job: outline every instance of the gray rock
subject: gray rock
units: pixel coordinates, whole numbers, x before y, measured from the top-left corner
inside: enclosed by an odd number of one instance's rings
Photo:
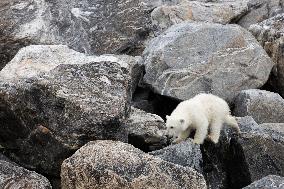
[[[248,1],[246,0],[248,4],[249,10],[246,15],[243,16],[237,23],[243,27],[248,28],[250,27],[250,25],[258,23],[264,20],[273,16],[278,13],[284,12],[284,8],[283,5],[284,1],[282,0],[250,0]],[[241,1],[243,0],[239,0]]]
[[[25,46],[33,44],[42,44],[49,45],[64,44],[77,51],[92,54],[116,53],[120,53],[124,52],[138,54],[143,48],[143,42],[148,35],[151,28],[150,13],[153,8],[152,2],[148,0],[132,0],[128,1],[122,0],[94,0],[90,1],[74,0],[55,0],[51,1],[33,0],[24,1],[18,0],[5,1],[1,0],[0,5],[0,37],[0,71],[6,63],[12,59],[19,49]]]
[[[164,30],[175,24],[180,23],[184,21],[204,21],[216,23],[227,24],[240,17],[248,11],[247,3],[242,1],[232,2],[222,2],[218,3],[214,2],[204,3],[206,2],[190,1],[183,1],[176,5],[166,5],[158,7],[151,13],[151,19],[157,33],[159,33]]]
[[[144,82],[150,85],[157,93],[182,100],[190,98],[201,92],[209,92],[219,96],[231,102],[234,97],[243,89],[260,87],[267,81],[270,72],[273,66],[273,63],[266,53],[253,36],[244,29],[237,25],[226,25],[207,23],[196,23],[185,22],[172,26],[161,35],[153,39],[148,45],[143,54],[143,62],[147,71],[144,77]]]
[[[279,14],[258,24],[252,25],[251,25],[249,29],[261,44],[272,59],[276,65],[275,66],[272,73],[269,83],[273,86],[274,90],[278,92],[282,96],[284,96],[284,14]]]
[[[244,187],[243,189],[283,189],[284,187],[284,178],[276,175],[269,175],[259,180],[254,182],[248,186]]]
[[[9,188],[13,189],[20,188],[27,188],[46,189],[50,189],[52,188],[48,180],[43,176],[33,171],[30,171],[11,162],[9,160],[7,161],[6,162],[7,158],[2,158],[1,156],[0,161],[0,188]]]
[[[270,130],[277,132],[282,133],[284,137],[284,123],[262,123],[264,124],[260,124],[260,128],[261,127],[264,129],[269,131]]]
[[[201,173],[202,173],[202,167],[201,169],[202,161],[202,156],[200,148],[200,145],[199,145],[192,143],[191,138],[187,140],[182,142],[178,144],[172,145],[169,146],[160,150],[150,152],[149,154],[156,156],[166,161],[176,164],[186,167],[190,167]]]
[[[65,46],[29,46],[21,50],[16,56],[0,73],[0,143],[5,149],[13,160],[28,167],[42,172],[48,174],[59,175],[59,168],[63,160],[68,157],[77,149],[86,143],[91,140],[104,139],[109,139],[127,141],[127,133],[124,126],[125,120],[129,113],[131,93],[130,73],[127,61],[123,57],[110,55],[95,57],[97,56],[87,56],[70,49]]]
[[[240,125],[241,133],[239,137],[235,136],[230,139],[230,148],[229,148],[227,165],[230,179],[230,185],[234,188],[241,188],[247,186],[247,185],[268,175],[273,174],[277,175],[284,176],[284,152],[284,135],[276,130],[266,129],[256,124],[249,123],[246,125]]]
[[[130,115],[126,122],[126,129],[128,133],[128,143],[129,143],[140,149],[144,151],[150,151],[164,147],[167,143],[167,138],[163,135],[163,130],[165,130],[165,123],[162,118],[157,115],[145,112],[145,111],[132,107]]]
[[[245,90],[240,92],[238,96],[236,98],[234,103],[235,107],[233,111],[233,114],[237,116],[246,116],[248,115],[253,117],[254,119],[258,124],[263,123],[279,123],[284,122],[284,100],[279,94],[267,91],[256,89],[248,89],[250,90]]]
[[[193,188],[197,189],[202,188],[207,188],[203,176],[192,169],[188,167],[187,168],[164,161],[161,159],[147,154],[135,148],[131,145],[120,142],[108,141],[97,141],[91,142],[82,147],[73,155],[64,161],[61,168],[62,189],[71,189],[76,188],[79,186],[83,188],[133,188],[137,189],[148,188],[163,188],[167,189],[188,188]]]

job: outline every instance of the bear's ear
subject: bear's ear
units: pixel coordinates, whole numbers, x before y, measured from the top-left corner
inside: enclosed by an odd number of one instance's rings
[[[183,124],[184,124],[185,120],[184,119],[180,119],[180,123]]]
[[[169,119],[171,117],[167,115],[166,114],[166,119]]]

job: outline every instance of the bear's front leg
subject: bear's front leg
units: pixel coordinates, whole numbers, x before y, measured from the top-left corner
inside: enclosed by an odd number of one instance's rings
[[[203,121],[198,124],[200,125],[197,125],[196,130],[196,131],[193,142],[197,144],[203,144],[204,141],[207,135],[208,131],[208,126],[209,124],[207,120],[203,120]]]

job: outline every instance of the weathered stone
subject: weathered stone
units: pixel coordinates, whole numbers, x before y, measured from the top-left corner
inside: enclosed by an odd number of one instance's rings
[[[237,19],[248,11],[247,3],[242,1],[232,2],[219,2],[221,3],[211,2],[207,3],[195,1],[184,1],[179,4],[175,5],[166,5],[158,7],[151,13],[151,19],[157,33],[159,33],[164,30],[175,24],[180,23],[184,21],[204,21],[225,24],[227,24]]]
[[[268,131],[272,131],[271,130],[275,132],[278,132],[284,136],[284,123],[262,123],[264,124],[260,124],[259,126]]]
[[[52,188],[49,182],[44,176],[40,175],[33,171],[30,171],[21,167],[20,167],[14,163],[12,163],[8,160],[6,162],[7,158],[2,158],[1,156],[0,161],[0,188],[9,188],[13,189],[22,188],[29,189],[27,188],[46,189],[50,189]]]
[[[284,178],[276,175],[269,175],[259,180],[254,182],[248,186],[247,186],[242,189],[283,189],[284,187]]]
[[[146,73],[143,80],[152,87],[157,93],[182,100],[190,98],[202,92],[209,92],[219,96],[231,102],[234,97],[243,89],[260,87],[267,81],[270,72],[273,66],[273,63],[266,53],[253,36],[244,29],[237,25],[225,25],[209,23],[195,23],[185,22],[173,26],[167,30],[161,35],[153,39],[149,44],[143,54],[143,63],[145,63]]]
[[[137,189],[148,188],[163,188],[167,189],[188,188],[207,188],[203,176],[192,169],[188,167],[184,167],[167,162],[159,158],[146,154],[130,145],[121,142],[107,141],[95,141],[87,144],[80,149],[73,155],[64,161],[61,168],[62,189],[85,188],[133,188]]]
[[[246,15],[243,16],[238,22],[238,24],[242,26],[242,27],[249,28],[250,25],[258,23],[266,19],[275,15],[275,14],[283,12],[284,10],[283,4],[284,2],[283,0],[248,0],[250,1],[245,0],[247,1],[249,10]],[[239,0],[242,1],[244,0]]]
[[[172,145],[169,146],[160,150],[155,151],[148,153],[150,154],[158,157],[166,161],[176,164],[186,167],[190,167],[201,173],[202,173],[202,167],[201,169],[202,161],[202,156],[200,148],[200,145],[195,144],[189,139],[187,140],[182,142],[178,144]]]
[[[72,50],[64,46],[31,46],[21,49],[16,56],[0,73],[0,143],[5,149],[13,160],[30,168],[49,174],[58,175],[61,163],[65,158],[70,156],[74,151],[86,143],[91,140],[104,139],[110,139],[127,141],[127,134],[124,128],[125,119],[128,115],[130,107],[131,88],[130,75],[128,68],[128,64],[123,57],[115,56],[87,56]]]
[[[276,91],[281,94],[280,95],[284,97],[284,14],[280,14],[273,17],[258,24],[252,25],[251,25],[249,29],[261,44],[264,48],[268,54],[276,64],[273,70],[269,83],[273,87],[274,91]]]
[[[40,0],[15,0],[5,1],[1,0],[0,3],[0,37],[0,71],[8,61],[10,61],[20,48],[32,44],[44,44],[49,45],[64,44],[77,51],[92,54],[117,53],[135,53],[140,52],[143,47],[143,42],[147,37],[151,27],[150,11],[154,8],[151,1],[147,0],[132,0],[128,1],[122,0],[84,0],[51,0],[46,1]]]
[[[263,123],[279,123],[284,122],[284,100],[279,94],[267,91],[256,89],[248,89],[250,90],[245,90],[240,92],[238,96],[236,98],[234,103],[235,107],[233,111],[234,115],[239,116],[246,116],[248,115],[253,117],[254,119],[258,124]]]
[[[163,135],[163,130],[165,130],[165,124],[162,118],[157,115],[149,113],[147,113],[144,111],[133,107],[132,106],[130,115],[126,122],[126,129],[128,133],[128,143],[132,144],[135,147],[147,152],[148,151],[152,151],[157,149],[161,149],[163,147],[167,145],[167,138]]]
[[[227,166],[230,179],[230,184],[232,187],[232,189],[245,187],[252,182],[260,179],[268,175],[273,174],[283,176],[284,174],[284,135],[276,130],[266,129],[256,124],[248,124],[246,125],[240,126],[241,132],[240,137],[232,137],[230,141],[230,146],[228,154],[228,159]]]
[[[228,168],[233,167],[230,164],[230,160],[233,159],[231,156],[233,154],[230,150],[230,141],[232,137],[236,137],[236,130],[226,126],[222,129],[220,138],[218,144],[214,144],[209,140],[205,140],[205,143],[201,147],[202,156],[203,162],[202,168],[203,170],[203,174],[207,182],[208,188],[217,189],[221,189],[228,188],[233,189],[235,184],[231,184],[231,177],[232,175]],[[252,117],[248,117],[237,118],[238,125],[243,133],[245,131],[250,132],[258,132],[258,126],[256,122],[255,122]]]

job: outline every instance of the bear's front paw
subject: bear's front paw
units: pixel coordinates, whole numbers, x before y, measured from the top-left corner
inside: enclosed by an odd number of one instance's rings
[[[208,139],[210,139],[213,143],[217,144],[219,139],[220,138],[213,137],[210,135],[208,135]]]
[[[183,141],[182,139],[178,138],[174,140],[173,140],[172,144],[177,144]]]

